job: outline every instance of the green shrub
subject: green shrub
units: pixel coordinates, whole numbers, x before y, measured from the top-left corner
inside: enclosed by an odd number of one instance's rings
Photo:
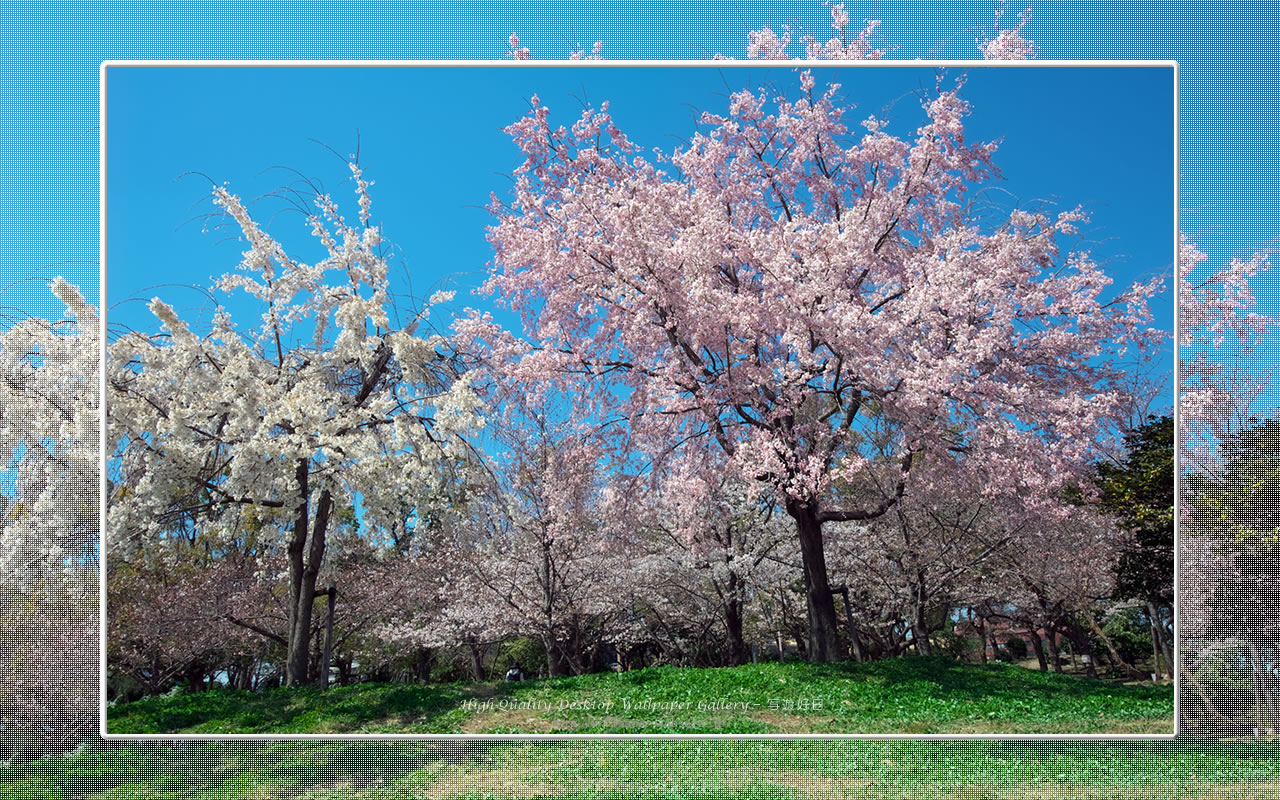
[[[504,642],[499,645],[498,656],[496,664],[498,671],[504,673],[512,665],[517,665],[521,667],[527,677],[535,676],[546,663],[546,651],[540,639],[529,637],[521,637]]]
[[[1150,660],[1153,645],[1150,627],[1141,611],[1135,607],[1118,611],[1104,623],[1103,629],[1122,658],[1132,664]]]
[[[975,659],[978,648],[983,644],[975,638],[960,635],[951,630],[943,630],[933,634],[930,638],[938,654],[954,660],[971,660],[972,655]]]
[[[1015,661],[1019,661],[1027,657],[1028,651],[1026,641],[1020,636],[1011,636],[1005,644],[1005,648],[1009,654],[1011,660]]]

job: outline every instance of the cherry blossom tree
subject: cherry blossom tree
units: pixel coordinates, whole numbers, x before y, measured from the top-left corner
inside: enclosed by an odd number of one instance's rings
[[[963,586],[978,579],[987,563],[1016,537],[1025,521],[1014,497],[984,497],[972,474],[958,467],[951,458],[933,459],[915,468],[912,485],[890,512],[872,521],[834,525],[829,535],[833,550],[833,575],[845,574],[851,582],[860,575],[878,587],[875,604],[880,610],[897,609],[896,615],[877,615],[904,623],[919,654],[933,655],[930,635],[949,618]],[[890,488],[881,482],[880,491],[887,492]]]
[[[800,38],[803,48],[803,59],[857,60],[880,59],[897,50],[896,46],[876,48],[871,45],[871,37],[881,24],[881,20],[867,19],[863,28],[855,33],[844,3],[830,4],[831,26],[837,34],[822,42],[810,34],[803,34]],[[977,46],[984,60],[1023,60],[1036,58],[1036,48],[1033,42],[1022,36],[1023,29],[1032,16],[1030,6],[1021,13],[1015,26],[1007,29],[1000,27],[1000,21],[1006,9],[1001,4],[995,11],[995,37],[976,39]],[[747,58],[776,60],[790,58],[789,51],[792,40],[792,29],[785,25],[781,36],[768,26],[748,33]]]
[[[804,48],[804,57],[810,59],[873,60],[883,58],[888,50],[874,48],[870,42],[870,38],[881,23],[877,20],[868,19],[860,31],[853,33],[849,15],[842,2],[830,6],[831,26],[836,34],[821,42],[810,34],[805,34],[800,38]],[[747,54],[749,58],[775,60],[788,58],[788,48],[791,42],[791,31],[789,26],[785,26],[781,37],[768,27],[748,33]]]
[[[589,51],[580,46],[575,47],[569,54],[568,60],[575,61],[596,61],[603,60],[603,41],[596,40]],[[530,48],[521,45],[519,37],[515,32],[508,37],[509,50],[504,54],[507,59],[519,61],[529,60],[532,56]]]
[[[995,568],[980,577],[984,585],[970,588],[970,595],[988,600],[994,616],[1007,618],[1035,633],[1043,629],[1050,645],[1047,654],[1037,634],[1030,637],[1042,670],[1062,671],[1059,642],[1062,636],[1077,644],[1077,649],[1088,656],[1091,675],[1095,661],[1091,634],[1097,634],[1094,613],[1105,609],[1115,584],[1114,566],[1132,537],[1107,516],[1086,508],[1076,508],[1068,517],[1056,514],[1029,514],[1021,520],[1009,543],[994,554],[991,563]]]
[[[1265,481],[1241,480],[1238,465],[1269,459],[1267,438],[1257,434],[1270,426],[1258,423],[1256,403],[1272,376],[1258,369],[1258,359],[1246,358],[1262,343],[1276,320],[1258,312],[1253,284],[1271,267],[1269,251],[1215,263],[1189,236],[1183,235],[1179,260],[1179,368],[1178,458],[1182,474],[1179,605],[1180,674],[1193,691],[1196,700],[1181,706],[1192,724],[1212,719],[1215,725],[1233,731],[1265,729],[1262,717],[1274,714],[1267,702],[1270,676],[1263,676],[1265,659],[1246,651],[1267,637],[1238,636],[1237,631],[1264,631],[1270,625],[1266,607],[1242,598],[1241,587],[1265,585],[1271,561],[1269,543],[1259,540],[1271,533],[1266,526],[1227,524],[1253,509],[1247,489],[1267,486]],[[1233,712],[1251,701],[1234,696],[1238,689],[1220,684],[1223,666],[1241,658],[1251,663],[1256,719],[1243,721]]]
[[[669,451],[688,441],[715,442],[743,480],[767,483],[796,525],[805,570],[811,658],[837,659],[836,619],[823,548],[823,524],[880,517],[903,496],[915,460],[958,452],[985,476],[984,493],[1049,497],[1089,459],[1095,431],[1126,402],[1112,357],[1123,347],[1149,348],[1159,336],[1143,327],[1156,282],[1131,286],[1108,298],[1110,279],[1084,252],[1065,251],[1060,240],[1077,232],[1083,214],[1014,211],[996,227],[974,214],[966,198],[973,187],[996,176],[993,145],[967,143],[962,127],[968,107],[954,88],[925,101],[926,121],[909,141],[891,136],[883,120],[868,119],[861,137],[850,135],[835,85],[820,94],[806,71],[796,100],[743,90],[732,97],[727,117],[705,112],[690,144],[651,163],[613,123],[606,108],[586,111],[571,128],[551,127],[548,110],[534,97],[532,113],[507,129],[524,156],[510,206],[494,199],[490,239],[497,255],[486,287],[522,314],[527,340],[514,339],[478,313],[456,326],[459,334],[519,360],[518,373],[529,382],[557,381],[607,419],[625,419],[633,445],[651,454]],[[892,491],[865,504],[837,501],[839,487],[858,486],[873,465],[860,432],[874,410],[900,427]]]
[[[626,502],[613,513],[652,533],[647,543],[655,576],[664,576],[665,591],[697,596],[697,604],[716,608],[727,643],[725,663],[732,665],[747,663],[751,656],[745,636],[749,606],[762,574],[768,572],[770,558],[778,556],[793,535],[783,513],[759,497],[724,467],[722,453],[705,449],[687,454],[642,488],[638,479],[622,480],[619,494]],[[652,591],[662,594],[662,586],[654,586]]]
[[[628,526],[608,526],[603,516],[601,462],[604,456],[598,443],[568,423],[557,423],[541,411],[508,415],[496,434],[503,452],[495,456],[496,496],[471,517],[471,535],[481,539],[470,546],[467,561],[473,583],[485,587],[471,602],[492,605],[503,610],[507,634],[535,636],[543,645],[548,675],[578,674],[590,670],[597,648],[610,640],[609,631],[632,594],[623,585],[633,549]]]
[[[1244,365],[1234,369],[1229,363],[1254,350],[1274,320],[1257,312],[1251,281],[1269,268],[1269,253],[1261,251],[1246,259],[1232,259],[1224,266],[1210,266],[1208,256],[1197,247],[1192,237],[1182,235],[1179,257],[1179,327],[1180,353],[1179,420],[1181,427],[1181,455],[1188,465],[1199,467],[1212,462],[1216,445],[1250,425],[1251,407],[1267,377]]]
[[[829,4],[833,34],[824,40],[807,33],[800,33],[798,40],[803,47],[800,57],[812,60],[824,59],[839,60],[878,60],[897,50],[899,46],[875,47],[871,41],[882,20],[866,19],[860,31],[853,24],[844,3]],[[1022,36],[1023,29],[1032,16],[1030,6],[1019,14],[1017,24],[1011,28],[1000,28],[1000,21],[1006,10],[1002,3],[995,10],[995,36],[975,39],[978,48],[984,60],[1024,60],[1036,58],[1036,44]],[[792,26],[784,24],[781,35],[768,26],[749,32],[747,36],[747,57],[751,59],[784,60],[791,58]],[[509,50],[504,54],[507,59],[522,61],[532,59],[532,50],[521,44],[518,35],[512,32],[508,40]],[[602,41],[596,41],[589,53],[579,46],[570,52],[569,60],[602,60]],[[732,60],[729,56],[717,54],[714,60]]]
[[[99,407],[96,380],[99,355],[97,311],[65,280],[58,278],[51,283],[52,292],[67,306],[66,318],[55,321],[29,315],[0,334],[0,440],[14,492],[4,498],[3,527],[0,531],[0,585],[25,590],[55,582],[93,561],[93,550],[85,548],[95,540],[98,517],[98,473],[97,440]]]
[[[371,223],[369,185],[357,163],[350,164],[360,209],[358,223],[348,223],[331,197],[319,195],[307,220],[325,255],[313,265],[296,260],[253,220],[239,198],[220,186],[213,189],[213,201],[235,222],[249,246],[237,271],[221,278],[215,287],[224,292],[242,290],[262,307],[261,325],[243,334],[220,307],[207,334],[200,336],[164,302],[155,298],[150,308],[166,332],[154,335],[128,333],[113,345],[109,375],[110,439],[117,447],[119,478],[109,511],[110,557],[129,560],[148,537],[167,537],[182,523],[198,526],[202,535],[226,542],[249,526],[263,526],[280,537],[287,557],[287,627],[275,633],[287,643],[287,683],[307,682],[314,603],[326,590],[317,585],[334,516],[340,509],[360,507],[361,524],[374,531],[400,522],[405,502],[423,509],[442,502],[464,467],[469,448],[461,436],[478,424],[476,398],[448,361],[443,337],[419,335],[427,310],[397,320],[379,228]]]
[[[49,286],[67,310],[60,320],[25,314],[0,331],[0,447],[4,451],[5,467],[0,498],[0,760],[32,758],[69,749],[90,734],[96,723],[98,625],[93,600],[96,589],[96,542],[98,530],[98,367],[100,360],[97,312],[69,282],[58,277]]]
[[[996,36],[989,39],[980,39],[976,42],[985,60],[1026,60],[1035,58],[1036,50],[1034,43],[1022,36],[1022,30],[1031,18],[1030,6],[1019,14],[1017,23],[1014,27],[1005,29],[1000,28],[1000,20],[1006,9],[1002,6],[997,8],[995,15]]]

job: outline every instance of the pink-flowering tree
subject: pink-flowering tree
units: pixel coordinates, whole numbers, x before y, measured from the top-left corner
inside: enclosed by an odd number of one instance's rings
[[[478,423],[478,400],[449,364],[442,337],[418,335],[426,310],[397,319],[379,228],[371,222],[368,184],[357,164],[350,165],[360,208],[358,222],[347,223],[334,200],[321,194],[308,220],[324,256],[311,265],[295,259],[253,220],[239,198],[217,186],[212,199],[236,223],[249,246],[238,269],[217,282],[220,291],[242,290],[262,308],[261,325],[245,334],[218,308],[208,334],[198,335],[163,300],[153,300],[150,307],[166,332],[153,336],[131,332],[113,344],[108,387],[111,399],[110,439],[117,448],[119,476],[109,513],[109,557],[129,560],[149,538],[165,538],[180,525],[198,526],[201,535],[229,542],[247,526],[260,526],[277,535],[287,560],[286,626],[275,633],[287,642],[286,682],[300,684],[310,679],[312,616],[316,598],[326,591],[317,584],[335,516],[341,509],[359,507],[363,527],[374,531],[400,524],[406,503],[423,510],[446,501],[470,451],[461,437]]]
[[[882,21],[873,19],[866,20],[863,28],[855,33],[844,3],[830,4],[831,26],[837,34],[822,42],[809,34],[801,35],[803,57],[808,59],[857,60],[880,59],[898,49],[897,47],[872,47],[871,38]],[[1000,22],[1005,10],[1002,5],[995,10],[995,37],[976,39],[977,47],[985,60],[1023,60],[1036,58],[1035,44],[1022,36],[1023,29],[1032,15],[1029,7],[1019,15],[1017,24],[1013,28],[1001,29]],[[792,29],[785,25],[781,36],[768,26],[748,33],[747,58],[776,60],[791,58],[789,51],[792,40]]]
[[[1114,566],[1132,537],[1111,518],[1086,507],[1074,508],[1070,514],[1029,514],[1021,518],[1007,545],[998,550],[988,563],[992,566],[968,585],[970,599],[989,599],[996,613],[1034,632],[1044,630],[1051,646],[1046,654],[1038,635],[1032,635],[1032,643],[1042,670],[1062,671],[1058,645],[1061,635],[1076,643],[1079,650],[1090,656],[1089,670],[1093,671],[1092,633],[1097,633],[1092,614],[1108,604],[1115,582]]]
[[[995,22],[996,34],[993,38],[977,40],[978,47],[985,60],[1025,60],[1034,59],[1036,55],[1036,48],[1033,42],[1021,36],[1023,29],[1030,20],[1031,14],[1030,6],[1019,14],[1017,23],[1013,28],[1001,29],[1000,20],[1006,9],[1002,6],[995,10]]]
[[[804,48],[804,57],[809,59],[876,60],[884,57],[888,51],[881,48],[874,48],[869,40],[880,24],[879,20],[867,19],[862,29],[854,34],[849,15],[843,3],[831,5],[830,12],[832,19],[831,26],[836,34],[822,41],[806,33],[800,38]],[[791,41],[791,29],[785,25],[781,37],[769,27],[748,33],[747,54],[749,58],[773,60],[789,58],[788,51]]]
[[[227,623],[223,618],[233,607],[236,615],[257,624],[266,624],[261,618],[275,609],[267,608],[268,592],[256,592],[262,585],[245,566],[228,559],[215,564],[190,561],[185,565],[114,565],[108,577],[107,600],[110,615],[107,632],[109,696],[126,687],[126,677],[146,694],[162,693],[184,678],[195,688],[209,672],[225,668],[263,652],[263,638],[248,628]]]
[[[967,104],[951,89],[925,102],[926,120],[908,140],[889,135],[884,120],[867,119],[862,137],[850,134],[835,85],[820,93],[806,71],[798,99],[747,91],[733,94],[727,116],[705,113],[691,143],[651,162],[613,123],[606,109],[586,111],[571,128],[551,127],[549,111],[535,97],[530,114],[507,129],[524,156],[509,206],[493,200],[495,263],[486,287],[522,314],[527,340],[506,336],[480,314],[458,325],[461,337],[485,339],[494,350],[518,361],[518,376],[533,382],[555,381],[606,420],[626,420],[630,445],[657,455],[694,441],[715,443],[742,480],[765,482],[794,521],[804,565],[811,659],[837,659],[836,618],[823,547],[823,524],[876,518],[890,510],[906,490],[915,460],[963,454],[965,463],[983,474],[983,493],[1050,497],[1090,455],[1096,430],[1125,404],[1111,356],[1122,346],[1150,347],[1147,301],[1157,284],[1134,285],[1108,298],[1110,279],[1084,252],[1065,251],[1060,240],[1076,233],[1082,214],[1013,212],[998,226],[983,221],[967,203],[972,189],[995,176],[994,145],[968,143],[963,133]],[[872,416],[883,416],[899,430],[887,496],[858,490],[884,460],[867,449],[861,432]]]
[[[370,631],[374,639],[397,646],[410,646],[427,652],[439,648],[461,648],[468,658],[472,678],[477,681],[485,679],[484,654],[488,645],[512,634],[509,609],[497,602],[472,567],[476,556],[461,543],[445,535],[442,550],[431,555],[433,568],[419,576],[418,595],[410,610],[402,617],[377,621]]]
[[[154,553],[131,564],[114,563],[108,577],[107,591],[110,620],[107,633],[108,661],[112,676],[129,676],[147,695],[163,692],[182,679],[197,689],[222,672],[233,688],[256,688],[261,680],[279,674],[287,648],[288,588],[278,578],[289,570],[286,553],[222,552],[211,558],[200,554],[207,542],[200,540],[165,559]],[[354,530],[328,543],[326,562],[317,579],[326,603],[336,603],[330,627],[328,604],[322,605],[310,628],[312,671],[324,676],[325,665],[336,665],[343,680],[349,679],[356,660],[365,671],[377,672],[380,660],[400,653],[376,636],[374,627],[393,624],[422,609],[424,589],[433,585],[438,573],[438,559],[425,559],[418,554],[374,549]]]
[[[506,635],[536,636],[544,648],[548,675],[579,674],[590,670],[598,649],[611,641],[610,632],[631,595],[624,586],[631,555],[637,553],[627,524],[610,525],[603,517],[601,463],[604,454],[598,442],[568,424],[548,419],[545,408],[534,411],[512,397],[503,423],[494,427],[500,453],[495,455],[493,495],[472,506],[458,549],[471,585],[481,587],[466,603],[467,608],[481,605],[501,610]]]
[[[645,542],[653,562],[652,575],[666,577],[654,590],[655,595],[674,591],[697,600],[694,604],[717,609],[727,644],[724,662],[733,665],[746,663],[751,657],[745,634],[749,604],[757,589],[760,576],[769,571],[769,557],[778,555],[793,536],[792,526],[785,524],[785,514],[764,502],[724,467],[723,454],[703,448],[686,454],[642,487],[638,479],[620,481],[619,503],[614,513],[652,534]]]
[[[1187,464],[1197,468],[1212,462],[1216,445],[1248,425],[1252,405],[1268,376],[1256,373],[1250,365],[1230,366],[1253,350],[1274,320],[1256,312],[1251,280],[1269,268],[1269,252],[1259,252],[1247,259],[1233,259],[1222,267],[1209,267],[1208,258],[1188,236],[1182,236],[1179,257],[1179,317],[1180,361],[1179,412],[1181,455]]]
[[[1014,539],[1025,522],[1017,500],[1009,496],[986,496],[974,482],[975,474],[949,457],[930,459],[914,468],[912,486],[887,514],[870,521],[835,525],[829,534],[833,551],[833,574],[846,576],[850,582],[862,575],[865,588],[873,589],[877,611],[896,609],[896,614],[877,614],[882,620],[869,620],[873,629],[877,621],[904,622],[918,653],[933,655],[930,635],[948,619],[962,585],[980,575],[989,561]],[[869,483],[883,494],[893,491],[891,478]]]
[[[843,3],[830,4],[831,26],[835,33],[823,40],[804,32],[798,39],[803,48],[796,56],[808,59],[855,60],[878,60],[897,50],[897,46],[875,47],[871,40],[882,21],[868,18],[860,30],[851,25],[851,18]],[[984,60],[1024,60],[1036,58],[1036,45],[1021,35],[1031,16],[1030,6],[1019,14],[1017,24],[1011,28],[1000,28],[1000,21],[1006,11],[1002,4],[995,11],[995,36],[976,39],[976,44]],[[784,24],[781,36],[769,26],[748,32],[747,57],[752,59],[781,60],[791,58],[792,27]],[[531,49],[521,45],[518,36],[513,32],[508,39],[509,49],[505,54],[505,58],[521,61],[532,59]],[[570,51],[569,60],[602,60],[602,41],[596,41],[589,53],[580,47]],[[717,54],[714,60],[731,60],[729,56]]]
[[[1189,236],[1183,235],[1179,261],[1179,382],[1178,449],[1182,473],[1179,609],[1180,673],[1200,702],[1182,706],[1195,716],[1205,715],[1230,730],[1263,727],[1265,687],[1258,684],[1263,659],[1253,659],[1257,717],[1244,726],[1231,709],[1247,706],[1248,700],[1232,696],[1236,690],[1218,685],[1217,665],[1239,657],[1242,638],[1235,633],[1266,628],[1268,618],[1257,603],[1238,602],[1245,575],[1255,579],[1258,566],[1270,563],[1267,526],[1243,525],[1224,536],[1234,515],[1243,515],[1253,504],[1252,492],[1268,492],[1264,469],[1243,480],[1232,463],[1265,463],[1271,456],[1254,430],[1268,430],[1257,424],[1255,404],[1272,376],[1258,370],[1258,360],[1246,358],[1262,341],[1276,320],[1258,312],[1253,283],[1270,268],[1270,251],[1214,264]],[[1233,601],[1221,601],[1235,593]]]
[[[568,59],[572,61],[596,61],[603,60],[603,42],[596,40],[589,51],[579,46],[570,51]],[[516,33],[511,33],[508,39],[509,50],[504,54],[507,59],[521,61],[528,60],[533,56],[530,48],[521,45],[519,37]]]

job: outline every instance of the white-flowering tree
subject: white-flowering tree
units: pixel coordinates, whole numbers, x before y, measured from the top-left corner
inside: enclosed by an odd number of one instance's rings
[[[98,315],[75,288],[59,277],[52,282],[51,289],[67,306],[66,318],[57,322],[34,316],[24,318],[0,335],[0,442],[13,492],[4,498],[3,527],[0,531],[0,585],[27,591],[71,573],[91,559],[98,518],[98,401],[97,378],[99,360]]]
[[[362,527],[370,531],[401,524],[406,503],[423,510],[441,503],[462,476],[468,448],[462,436],[479,423],[477,400],[446,355],[444,338],[420,335],[427,310],[397,319],[379,228],[371,223],[369,185],[354,162],[351,166],[360,208],[358,223],[348,223],[331,197],[319,195],[308,221],[325,254],[313,264],[297,260],[255,222],[237,196],[217,186],[213,201],[237,224],[248,247],[237,271],[220,278],[215,288],[228,293],[239,289],[262,305],[261,323],[243,333],[221,306],[208,332],[200,336],[159,298],[149,306],[165,330],[158,334],[129,333],[113,344],[109,369],[110,436],[120,466],[108,513],[110,559],[146,558],[146,543],[160,541],[186,525],[213,541],[232,539],[249,525],[277,535],[286,558],[288,629],[274,632],[287,642],[286,682],[307,682],[314,602],[327,590],[316,586],[334,517],[342,508],[357,508]]]
[[[4,490],[0,497],[0,760],[31,757],[71,748],[95,728],[97,620],[92,603],[98,523],[98,313],[69,282],[57,277],[50,288],[68,309],[63,320],[25,315],[0,333],[0,447],[5,455]]]

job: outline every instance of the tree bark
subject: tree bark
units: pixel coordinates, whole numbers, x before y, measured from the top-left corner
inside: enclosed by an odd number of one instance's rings
[[[433,653],[431,649],[427,648],[420,648],[415,652],[414,671],[415,679],[424,683],[429,682],[430,678],[433,659]]]
[[[728,596],[724,606],[724,615],[729,645],[728,662],[731,667],[746,664],[751,657],[743,637],[743,622],[742,603],[739,594],[736,575],[730,574]]]
[[[183,678],[187,685],[188,691],[204,691],[206,687],[205,677],[206,673],[204,665],[198,661],[194,661],[185,668]]]
[[[475,642],[470,642],[467,646],[472,674],[474,681],[479,682],[484,681],[483,646]]]
[[[1276,724],[1272,711],[1268,687],[1266,685],[1266,670],[1262,655],[1256,643],[1249,641],[1248,648],[1255,696],[1257,727],[1257,735],[1262,736],[1269,735],[1274,729]]]
[[[558,677],[568,675],[570,671],[567,664],[562,645],[556,639],[552,632],[544,632],[542,639],[546,656],[546,664],[548,677]]]
[[[859,633],[854,623],[850,598],[850,593],[847,585],[840,587],[839,591],[843,598],[846,621],[850,637],[852,655],[855,661],[860,663],[866,661],[866,655],[861,642]]]
[[[1150,599],[1147,603],[1147,610],[1151,620],[1155,644],[1164,660],[1166,672],[1172,680],[1174,673],[1174,662],[1157,607]]]
[[[1098,675],[1096,669],[1096,654],[1087,634],[1078,622],[1073,620],[1068,634],[1074,646],[1072,650],[1078,650],[1082,660],[1086,660],[1086,672],[1088,677],[1096,679]]]
[[[327,588],[327,610],[323,653],[320,668],[319,682],[322,689],[327,688],[329,684],[329,675],[332,656],[333,631],[336,599],[336,585],[330,584]]]
[[[796,522],[804,572],[808,618],[808,631],[806,651],[808,660],[815,662],[832,662],[840,660],[840,653],[837,629],[838,625],[833,594],[830,587],[824,553],[821,526],[815,504],[788,499],[786,509]]]
[[[986,630],[987,624],[985,618],[980,618],[976,613],[973,608],[968,608],[971,625],[978,634],[980,660],[983,665],[988,664],[988,659],[986,651]],[[981,619],[981,624],[978,623]]]
[[[1039,663],[1040,672],[1048,672],[1048,663],[1042,640],[1037,630],[1033,628],[1031,632],[1031,640],[1033,649]]]
[[[286,685],[292,686],[307,683],[309,678],[311,626],[316,592],[316,582],[324,553],[326,530],[333,503],[329,489],[322,491],[317,503],[314,524],[309,517],[309,461],[301,459],[296,470],[296,485],[302,498],[296,510],[293,531],[288,547],[290,582],[289,632],[286,662]]]
[[[927,656],[934,655],[928,637],[928,629],[925,604],[918,595],[913,605],[912,632],[917,651],[920,655]]]
[[[1046,634],[1048,638],[1051,652],[1050,653],[1054,672],[1060,674],[1063,672],[1062,667],[1059,642],[1057,632],[1052,626],[1046,625]]]
[[[1247,732],[1250,727],[1227,716],[1217,709],[1212,698],[1204,686],[1189,669],[1181,668],[1180,671],[1184,680],[1196,693],[1200,698],[1209,716],[1225,729],[1233,730],[1240,733]],[[1184,703],[1180,708],[1180,712],[1186,720],[1186,706]]]

